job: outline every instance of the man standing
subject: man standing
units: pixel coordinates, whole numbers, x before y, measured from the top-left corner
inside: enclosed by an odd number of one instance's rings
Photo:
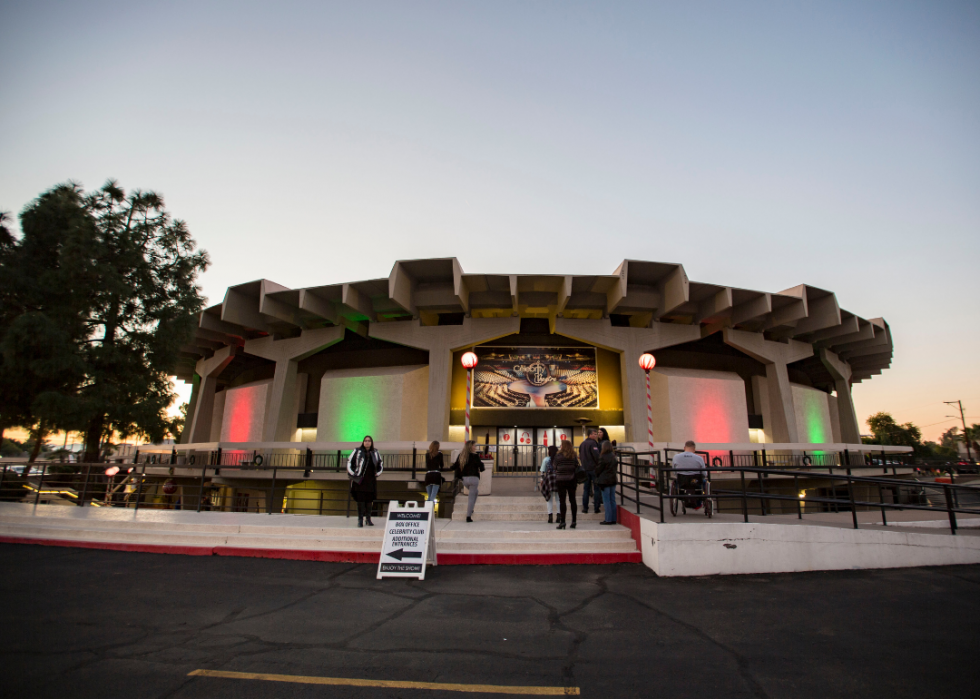
[[[600,450],[596,438],[599,432],[595,429],[590,429],[587,437],[579,447],[579,460],[585,472],[587,477],[583,484],[582,508],[583,514],[588,512],[590,493],[594,496],[594,512],[599,514],[600,502],[600,492],[596,482],[595,470],[599,460]]]
[[[706,469],[705,463],[701,456],[695,453],[696,445],[694,441],[688,440],[685,444],[685,451],[675,454],[672,460],[672,467],[676,469],[675,473],[677,477],[678,489],[681,492],[697,490],[703,492]],[[701,500],[693,500],[693,509],[698,510],[703,504]]]

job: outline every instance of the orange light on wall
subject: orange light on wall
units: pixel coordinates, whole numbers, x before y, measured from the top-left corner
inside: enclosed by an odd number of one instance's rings
[[[648,372],[653,369],[656,363],[655,357],[649,353],[645,353],[640,356],[639,361],[639,365],[644,371]]]

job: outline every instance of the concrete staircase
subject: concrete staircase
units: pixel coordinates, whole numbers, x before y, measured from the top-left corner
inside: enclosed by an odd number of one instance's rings
[[[374,527],[357,528],[356,519],[343,517],[205,512],[201,513],[147,509],[81,508],[41,506],[37,508],[17,503],[0,503],[0,542],[27,543],[197,555],[231,555],[331,561],[376,562],[382,546],[384,527],[382,518],[376,518]],[[621,526],[600,526],[597,521],[580,520],[577,530],[558,530],[548,523],[543,498],[480,497],[477,522],[466,523],[464,510],[461,520],[436,519],[435,526],[440,564],[467,563],[587,563],[638,562],[642,559],[628,529]]]
[[[131,510],[120,511],[130,515],[126,518],[98,518],[41,516],[9,513],[0,508],[0,535],[7,537],[156,546],[208,548],[222,547],[380,552],[383,538],[383,526],[358,528],[344,518],[332,517],[315,518],[290,515],[270,516],[227,513],[172,513],[178,517],[164,519],[142,518],[156,513],[141,513],[140,518],[134,518]],[[258,520],[254,523],[233,521],[244,517]],[[194,517],[198,521],[180,521]]]
[[[488,496],[478,497],[472,519],[476,522],[547,522],[547,502],[539,495],[533,496]],[[578,523],[603,521],[605,517],[603,512],[596,514],[590,509],[589,513],[582,513],[580,493],[577,497],[578,512],[577,519]],[[452,520],[456,522],[465,522],[467,502],[465,495],[456,498]],[[571,513],[568,512],[568,523],[571,523]],[[590,508],[595,506],[590,502]]]

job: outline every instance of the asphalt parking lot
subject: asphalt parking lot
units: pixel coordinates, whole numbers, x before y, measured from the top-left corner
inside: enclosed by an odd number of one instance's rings
[[[184,698],[351,697],[499,697],[506,687],[538,688],[553,694],[576,688],[582,697],[965,697],[980,694],[980,566],[662,580],[640,565],[526,567],[465,566],[430,569],[427,581],[375,580],[375,566],[218,557],[191,557],[0,544],[3,600],[0,622],[0,662],[3,697],[167,697]],[[350,680],[398,682],[395,686],[351,686]],[[303,684],[326,677],[341,684]],[[190,675],[196,671],[232,674],[227,676]]]

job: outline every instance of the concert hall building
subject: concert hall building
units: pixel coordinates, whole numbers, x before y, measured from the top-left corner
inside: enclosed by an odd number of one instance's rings
[[[778,293],[690,281],[681,264],[626,260],[611,274],[573,275],[465,273],[455,258],[396,261],[388,277],[293,290],[264,279],[229,287],[222,302],[203,311],[194,340],[186,346],[178,376],[194,385],[182,442],[353,442],[370,433],[378,442],[462,441],[466,400],[466,372],[459,359],[468,350],[476,353],[470,416],[475,437],[491,444],[547,444],[578,436],[574,428],[584,423],[604,427],[620,442],[647,442],[647,405],[644,373],[637,361],[644,352],[656,357],[650,376],[655,442],[744,443],[861,443],[850,387],[887,369],[894,351],[888,325],[882,318],[866,319],[841,308],[833,292],[804,284]]]

